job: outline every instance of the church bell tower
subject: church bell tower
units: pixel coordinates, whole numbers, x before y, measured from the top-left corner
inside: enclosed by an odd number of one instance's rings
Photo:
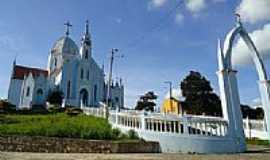
[[[82,38],[81,42],[81,46],[80,50],[81,58],[87,60],[88,58],[89,60],[92,54],[91,48],[92,46],[91,37],[89,31],[89,22],[87,19],[85,27],[85,32]]]

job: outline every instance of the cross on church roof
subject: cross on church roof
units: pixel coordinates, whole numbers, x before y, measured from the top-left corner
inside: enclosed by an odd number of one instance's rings
[[[73,26],[71,24],[68,20],[66,23],[63,24],[66,26],[66,32],[65,33],[67,37],[69,34],[69,28]]]

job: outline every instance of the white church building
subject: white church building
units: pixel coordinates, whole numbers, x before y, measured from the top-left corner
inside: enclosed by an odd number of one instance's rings
[[[91,36],[89,32],[89,25],[87,20],[86,24],[85,31],[82,37],[80,47],[69,37],[69,31],[70,23],[65,24],[67,27],[65,35],[59,38],[54,44],[49,54],[47,69],[42,69],[18,65],[17,66],[16,61],[13,62],[13,66],[8,93],[8,101],[13,104],[16,105],[17,109],[28,108],[37,105],[45,105],[49,93],[58,90],[62,91],[64,95],[64,102],[66,105],[78,107],[83,106],[94,107],[98,107],[100,102],[105,101],[107,86],[105,79],[104,67],[100,67],[93,58],[92,53],[92,45]],[[111,89],[110,97],[111,103],[114,107],[123,107],[124,103],[124,87],[120,78],[120,80],[110,85]]]

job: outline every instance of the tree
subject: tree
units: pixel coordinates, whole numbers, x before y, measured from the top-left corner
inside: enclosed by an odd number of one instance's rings
[[[254,109],[247,105],[241,105],[241,109],[243,117],[243,118],[247,118],[248,117],[250,119],[263,119],[264,117],[264,113],[263,109],[259,107],[255,109]]]
[[[155,95],[153,91],[150,91],[144,94],[145,95],[140,96],[140,98],[137,102],[137,104],[135,108],[135,110],[141,110],[152,111],[153,113],[154,109],[155,105],[156,107],[156,103],[153,101],[157,99],[157,95]]]
[[[61,105],[63,100],[64,96],[63,92],[58,90],[57,90],[50,92],[48,96],[47,100],[50,104]]]
[[[264,119],[264,112],[263,108],[259,107],[255,109],[256,115],[256,119]]]
[[[214,116],[222,116],[222,113],[221,102],[218,96],[214,93],[209,81],[203,76],[198,72],[192,71],[190,71],[189,75],[182,81],[180,85],[182,92],[183,96],[185,97],[185,101],[184,101],[187,106],[186,108],[186,112],[190,114],[200,115],[203,114]]]

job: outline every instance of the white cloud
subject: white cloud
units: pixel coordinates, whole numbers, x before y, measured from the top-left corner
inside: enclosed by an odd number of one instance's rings
[[[122,24],[122,19],[121,18],[117,18],[115,19],[116,23],[120,24],[121,22]]]
[[[194,14],[195,14],[201,11],[207,7],[205,0],[186,0],[185,3],[187,9]]]
[[[175,23],[179,24],[183,24],[182,23],[184,19],[184,16],[180,13],[177,13],[175,16]]]
[[[270,20],[270,0],[242,0],[240,4],[237,8],[237,13],[239,13],[244,21],[252,23],[256,23],[258,21],[266,20]]]
[[[251,38],[254,42],[260,54],[264,60],[270,58],[270,44],[269,46],[270,38],[270,23],[265,25],[263,25],[265,26],[261,29],[256,30],[249,34]],[[248,64],[252,63],[252,59],[250,55],[250,52],[248,48],[242,39],[239,39],[235,45],[232,52],[233,52],[232,57],[232,62],[234,65],[243,64]]]
[[[167,0],[151,0],[148,4],[148,8],[158,8],[162,7],[166,4]]]

